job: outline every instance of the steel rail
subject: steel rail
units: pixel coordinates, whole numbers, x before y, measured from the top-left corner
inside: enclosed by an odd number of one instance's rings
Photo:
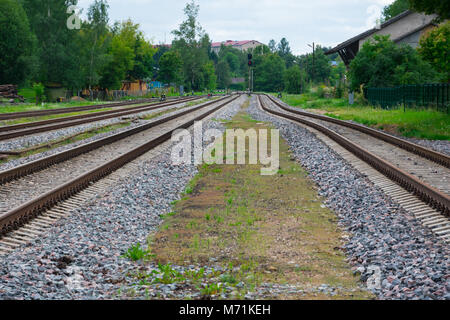
[[[361,125],[321,115],[305,112],[284,106],[275,99],[269,95],[265,94],[270,100],[283,110],[300,115],[325,121],[333,123],[353,129],[364,133],[394,145],[415,154],[435,162],[448,168],[450,168],[450,157],[446,155],[405,140]]]
[[[403,187],[403,188],[419,197],[423,201],[433,208],[441,212],[448,217],[450,216],[450,197],[439,190],[427,184],[406,172],[400,169],[349,140],[341,135],[326,127],[316,123],[297,116],[276,111],[269,108],[264,104],[260,96],[257,97],[263,110],[274,115],[307,125],[321,132],[329,137],[383,174]]]
[[[79,125],[100,121],[113,118],[121,117],[133,114],[154,110],[186,102],[192,101],[198,99],[190,99],[186,100],[182,100],[175,102],[153,105],[141,106],[132,108],[125,110],[117,110],[102,112],[105,115],[92,114],[75,116],[68,120],[65,117],[64,120],[56,119],[48,120],[48,122],[58,123],[45,126],[29,129],[25,128],[22,130],[8,132],[1,134],[0,132],[0,141],[45,132],[56,130]],[[29,124],[25,124],[26,127]]]
[[[55,154],[44,158],[33,161],[11,169],[0,172],[0,185],[1,185],[47,168],[54,165],[91,151],[101,147],[123,139],[127,137],[149,129],[168,121],[172,120],[210,105],[227,99],[227,96],[218,100],[211,101],[207,103],[159,120],[154,121],[142,125],[92,142],[64,151]]]
[[[186,121],[175,128],[161,134],[157,137],[142,145],[82,175],[22,205],[0,216],[0,235],[3,235],[21,226],[31,219],[38,216],[42,212],[49,209],[58,203],[71,197],[95,182],[115,171],[127,163],[135,159],[162,143],[170,139],[174,131],[181,129],[186,129],[193,125],[195,121],[201,120],[239,98],[239,96],[237,96],[204,113],[192,120]],[[212,103],[217,103],[217,100]]]
[[[131,101],[119,102],[104,104],[83,106],[75,107],[61,108],[45,110],[40,110],[20,112],[8,113],[0,114],[0,120],[10,120],[22,118],[36,117],[59,114],[70,113],[84,111],[100,109],[117,107],[136,104],[140,104],[150,102],[158,102],[159,99],[140,99]],[[173,100],[180,99],[180,96],[175,98],[169,98],[169,100]]]
[[[22,123],[18,124],[4,126],[0,126],[0,132],[6,132],[19,130],[34,127],[42,126],[55,123],[64,122],[81,119],[88,118],[127,111],[138,110],[141,108],[153,107],[160,106],[165,104],[170,105],[196,100],[196,98],[188,98],[184,99],[178,99],[176,102],[170,101],[148,104],[144,104],[139,106],[121,109],[118,109],[106,111],[102,111],[98,112],[72,116],[38,121]]]

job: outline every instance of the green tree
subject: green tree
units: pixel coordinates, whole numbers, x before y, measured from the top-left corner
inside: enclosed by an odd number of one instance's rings
[[[449,62],[450,44],[450,21],[445,22],[437,28],[431,31],[422,37],[420,41],[420,46],[418,50],[423,59],[431,64],[436,70],[442,74],[441,80],[445,81],[450,82],[450,66]]]
[[[386,21],[396,16],[409,9],[410,5],[409,0],[396,0],[391,4],[387,6],[384,7],[383,12],[383,20]]]
[[[85,85],[90,89],[99,84],[101,77],[101,71],[107,63],[111,62],[112,56],[107,52],[110,45],[111,37],[108,25],[108,10],[109,6],[106,0],[95,0],[95,2],[88,8],[87,21],[83,22],[82,28],[79,33],[78,42],[82,57],[81,71],[84,75],[85,81]]]
[[[205,67],[209,60],[211,44],[209,37],[204,31],[198,22],[199,6],[193,1],[192,1],[186,5],[184,12],[186,16],[186,20],[180,24],[179,29],[172,32],[175,37],[173,44],[173,49],[179,52],[183,61],[185,81],[185,86],[187,90],[198,90],[203,88],[205,84],[205,79],[209,77],[208,71],[208,67]]]
[[[176,51],[168,51],[162,56],[159,62],[160,69],[158,76],[158,80],[168,84],[173,83],[180,84],[183,80],[183,63],[180,54]]]
[[[278,48],[277,52],[280,57],[285,61],[286,67],[286,68],[290,68],[294,65],[295,57],[292,53],[291,50],[289,43],[286,38],[282,38],[279,44],[278,43]]]
[[[134,60],[135,56],[134,51],[134,44],[135,40],[134,35],[135,26],[130,20],[122,23],[116,23],[113,28],[112,32],[113,34],[110,47],[108,52],[111,56],[111,61],[103,67],[101,74],[100,85],[102,88],[113,89],[120,89],[122,81],[127,79],[128,72],[134,68]]]
[[[217,77],[215,73],[215,70],[214,65],[212,61],[210,61],[203,66],[203,70],[204,84],[205,88],[210,91],[215,90],[217,87]]]
[[[304,80],[304,76],[299,66],[295,65],[286,71],[284,79],[285,81],[285,91],[290,94],[299,94],[303,92],[305,84]]]
[[[71,5],[76,5],[78,0],[21,0],[24,9],[27,14],[31,29],[37,39],[38,47],[36,53],[39,64],[37,78],[45,84],[53,83],[57,83],[69,88],[78,88],[82,86],[84,82],[83,75],[80,71],[81,59],[80,49],[77,40],[79,30],[70,30],[67,26],[67,21],[70,15],[67,12],[67,8]]]
[[[216,67],[217,83],[218,88],[225,89],[229,87],[231,83],[231,79],[230,70],[228,63],[226,61],[222,60],[223,61],[219,61]]]
[[[349,75],[351,82],[350,86],[352,90],[358,90],[362,84],[367,87],[388,87],[406,84],[415,84],[428,82],[436,80],[437,74],[429,63],[425,62],[420,56],[417,51],[407,45],[398,46],[386,36],[375,36],[373,40],[367,41],[357,55],[350,65]]]
[[[446,0],[409,0],[410,4],[411,4],[411,8],[419,12],[423,12],[427,14],[437,14],[443,20],[450,18],[450,1]]]
[[[284,90],[284,74],[286,69],[284,60],[277,54],[268,53],[263,55],[257,55],[254,60],[255,60],[254,80],[255,90],[259,91],[276,92]],[[267,46],[267,50],[270,51]],[[264,51],[266,49],[261,49]]]
[[[23,84],[32,71],[32,63],[33,59],[32,54],[35,42],[34,38],[30,30],[28,19],[24,10],[18,2],[13,0],[0,0],[0,83]]]

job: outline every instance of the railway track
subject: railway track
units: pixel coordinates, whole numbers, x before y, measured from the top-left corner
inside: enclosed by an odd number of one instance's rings
[[[71,127],[83,124],[95,122],[113,118],[117,118],[158,109],[182,103],[189,102],[203,98],[201,97],[194,97],[196,98],[178,99],[173,102],[168,102],[143,105],[124,109],[105,111],[101,112],[54,119],[47,120],[0,127],[0,141],[6,140],[29,135],[56,130],[64,128]]]
[[[0,236],[7,236],[0,239],[0,251],[7,252],[11,250],[8,244],[13,247],[23,242],[23,232],[17,234],[17,229],[46,211],[86,189],[95,182],[104,178],[114,171],[171,138],[173,132],[178,129],[190,127],[195,121],[201,120],[239,98],[235,96],[213,101],[177,113],[107,138],[91,143],[0,173],[0,232]],[[52,218],[43,216],[44,221],[52,222]],[[8,237],[13,230],[14,236]]]
[[[450,172],[449,167],[450,157],[383,133],[344,121],[305,112],[288,107],[271,97],[266,95],[258,97],[262,110],[277,116],[304,125],[325,136],[328,141],[340,146],[340,153],[347,151],[372,167],[365,166],[359,162],[355,167],[364,167],[365,174],[373,176],[373,182],[404,207],[414,213],[417,218],[446,240],[450,240]]]
[[[10,113],[0,114],[0,121],[17,119],[21,118],[38,117],[44,116],[61,114],[94,110],[108,108],[112,108],[130,105],[137,104],[152,102],[156,102],[160,99],[141,99],[137,100],[122,102],[118,102],[106,104],[94,105],[75,107],[63,108],[44,110],[40,110],[21,112]],[[169,100],[176,100],[181,98],[179,97],[175,98],[169,98]]]

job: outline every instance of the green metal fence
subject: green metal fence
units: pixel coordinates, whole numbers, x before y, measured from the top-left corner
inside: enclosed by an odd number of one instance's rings
[[[379,106],[384,109],[388,109],[401,106],[405,108],[418,108],[423,107],[436,109],[443,112],[450,113],[450,100],[449,95],[450,87],[450,83],[444,84],[434,84],[412,85],[408,85],[390,88],[366,88],[364,93],[367,100],[373,105]]]

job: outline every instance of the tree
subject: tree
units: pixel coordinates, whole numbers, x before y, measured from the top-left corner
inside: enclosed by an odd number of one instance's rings
[[[197,90],[202,88],[205,84],[205,79],[211,75],[204,73],[209,72],[209,68],[204,66],[208,63],[211,46],[211,43],[208,35],[203,30],[198,21],[199,6],[193,1],[192,1],[186,5],[184,12],[186,16],[186,20],[180,24],[179,29],[172,32],[175,37],[173,44],[173,49],[178,51],[182,58],[184,68],[185,84],[187,90]]]
[[[423,12],[427,14],[436,14],[443,20],[450,18],[450,1],[446,0],[409,0],[412,9],[417,10],[415,11]]]
[[[396,16],[409,9],[410,5],[409,0],[396,0],[391,4],[387,6],[384,7],[383,12],[383,20],[386,21]]]
[[[282,91],[284,87],[284,83],[285,63],[281,57],[277,54],[268,53],[270,54],[259,55],[254,58],[255,63],[254,78],[255,86],[255,90],[261,91],[274,92]]]
[[[90,89],[94,86],[98,85],[101,78],[100,73],[104,66],[111,61],[112,57],[108,53],[111,37],[108,27],[108,10],[109,6],[105,0],[95,0],[95,2],[89,7],[87,16],[88,20],[84,22],[79,33],[78,42],[82,57],[81,71],[84,75],[86,86]]]
[[[325,55],[325,50],[319,45],[315,46],[314,58],[313,54],[309,54],[300,56],[299,61],[301,68],[306,71],[307,75],[308,81],[313,81],[316,83],[323,83],[327,82],[330,78],[332,68],[330,64],[331,60],[329,56]]]
[[[302,93],[305,84],[304,81],[304,76],[299,66],[295,65],[286,71],[284,81],[285,79],[285,91],[290,94],[298,94]]]
[[[407,84],[415,84],[424,83],[436,80],[437,74],[429,63],[425,62],[420,56],[417,51],[407,45],[398,46],[386,36],[375,36],[373,40],[367,41],[357,55],[350,65],[349,75],[351,82],[350,86],[352,90],[359,90],[361,85],[368,87],[389,87]]]
[[[286,38],[282,38],[279,44],[278,43],[278,48],[277,52],[280,57],[285,61],[286,67],[287,68],[289,68],[293,66],[295,58],[291,52],[290,48],[289,43]]]
[[[76,40],[80,30],[69,30],[67,27],[67,20],[69,16],[67,13],[68,6],[77,4],[77,0],[21,0],[24,9],[27,14],[31,29],[37,39],[38,47],[36,51],[37,58],[39,63],[38,68],[37,78],[45,84],[55,83],[60,84],[68,88],[78,88],[82,86],[84,82],[83,75],[80,71],[81,60],[80,49]]]
[[[11,0],[0,0],[0,83],[22,84],[28,77],[32,71],[32,52],[35,44],[35,40],[31,32],[27,16],[23,8],[17,1]]]
[[[158,76],[158,80],[168,84],[173,83],[180,84],[183,80],[183,63],[180,54],[176,51],[168,51],[162,56],[159,62],[160,69]]]
[[[229,87],[231,83],[231,79],[229,66],[227,62],[223,60],[219,61],[216,67],[217,82],[217,86],[222,89],[225,89]]]
[[[277,49],[276,46],[276,42],[273,38],[271,41],[270,39],[268,46],[271,52],[274,53],[275,53]]]
[[[210,61],[203,66],[203,70],[204,84],[205,88],[210,91],[215,90],[217,87],[217,76],[216,76],[213,62]]]
[[[420,41],[420,46],[418,50],[423,59],[431,64],[436,70],[442,74],[441,80],[445,81],[450,82],[450,65],[448,62],[448,57],[450,50],[450,20],[433,30],[432,30],[422,37]]]
[[[108,53],[112,56],[111,60],[108,64],[104,66],[101,72],[102,76],[100,82],[101,87],[111,89],[119,89],[121,85],[121,82],[127,78],[127,73],[133,69],[135,56],[134,52],[135,34],[136,27],[130,20],[122,23],[116,23],[113,27],[112,33],[113,35]]]

